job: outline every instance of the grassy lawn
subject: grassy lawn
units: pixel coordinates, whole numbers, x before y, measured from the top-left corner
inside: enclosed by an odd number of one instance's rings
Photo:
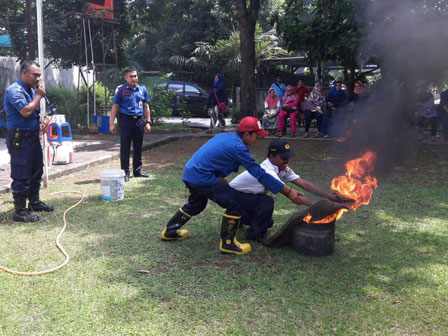
[[[275,249],[252,243],[252,253],[244,256],[221,255],[218,249],[220,221],[223,210],[211,202],[206,210],[187,224],[191,237],[185,241],[169,243],[160,241],[159,234],[165,223],[186,200],[186,192],[181,176],[185,162],[205,139],[192,139],[166,145],[145,153],[144,164],[152,179],[133,179],[126,184],[124,201],[111,203],[100,200],[99,171],[120,165],[116,161],[52,182],[51,191],[80,190],[87,195],[85,203],[68,214],[68,227],[61,241],[72,259],[61,271],[41,277],[20,277],[0,272],[0,335],[448,335],[448,146],[422,146],[414,161],[383,176],[377,176],[379,185],[370,204],[344,216],[337,222],[335,254],[327,257],[304,257],[287,248]],[[54,195],[45,191],[41,197],[55,206],[56,212],[42,215],[42,220],[34,224],[13,223],[11,195],[0,195],[0,264],[9,268],[30,271],[53,267],[63,260],[53,243],[62,225],[62,212],[79,198],[75,195]],[[302,177],[328,189],[332,177],[345,173],[342,158],[330,151],[329,142],[291,141],[292,148],[301,155],[290,164]],[[275,230],[299,207],[292,205],[283,195],[276,195]],[[259,141],[252,150],[259,162],[263,159],[269,140]],[[245,241],[242,231],[239,240]]]

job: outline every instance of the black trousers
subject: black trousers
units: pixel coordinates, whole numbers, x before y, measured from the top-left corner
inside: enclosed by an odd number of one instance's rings
[[[323,118],[322,114],[321,114],[317,112],[313,112],[310,110],[304,110],[305,120],[305,132],[308,134],[312,119],[317,119],[318,131],[321,131],[321,127]]]
[[[11,187],[14,198],[21,197],[28,197],[39,193],[43,172],[43,156],[42,149],[39,138],[38,131],[32,132],[25,132],[9,131],[6,139],[6,143],[11,159],[11,177],[13,180]]]
[[[120,162],[122,168],[128,176],[130,172],[129,165],[131,141],[133,145],[133,173],[136,174],[140,173],[142,168],[142,148],[145,124],[143,117],[136,117],[120,114],[119,122],[120,124]]]
[[[427,118],[423,116],[420,116],[418,119],[418,125],[421,131],[423,130],[425,123],[426,122],[428,121],[430,123],[431,127],[431,136],[436,136],[437,132],[438,120],[437,116]]]
[[[204,210],[209,199],[213,201],[225,209],[227,213],[231,211],[235,211],[242,215],[242,223],[249,225],[249,229],[247,233],[247,238],[255,240],[263,238],[267,231],[273,224],[272,216],[274,208],[274,201],[272,197],[262,194],[254,194],[244,193],[231,188],[228,184],[221,182],[211,185],[198,185],[190,183],[184,181],[190,193],[187,203],[181,209],[193,217]]]

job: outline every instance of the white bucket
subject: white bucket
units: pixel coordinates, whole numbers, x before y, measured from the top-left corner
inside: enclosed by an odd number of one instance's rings
[[[124,199],[124,180],[125,172],[120,169],[108,169],[100,172],[101,184],[102,199],[110,201],[118,201]]]
[[[68,141],[63,141],[62,144],[56,147],[50,146],[52,147],[51,151],[53,160],[53,164],[58,165],[63,165],[68,164],[73,162],[73,153],[74,151],[72,142]]]

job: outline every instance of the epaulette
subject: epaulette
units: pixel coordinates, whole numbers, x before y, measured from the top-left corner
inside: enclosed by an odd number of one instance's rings
[[[118,86],[117,86],[115,91],[115,95],[116,95],[121,87],[123,87],[123,84],[122,84]]]

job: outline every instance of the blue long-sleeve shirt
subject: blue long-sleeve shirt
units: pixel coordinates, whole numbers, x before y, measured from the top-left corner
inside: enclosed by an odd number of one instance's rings
[[[35,92],[34,88],[27,88],[25,84],[19,79],[19,80],[9,86],[6,90],[4,98],[4,103],[7,119],[7,129],[32,130],[30,131],[39,130],[39,116],[40,108],[37,108],[29,117],[25,117],[20,114],[20,111],[33,100],[35,96]]]
[[[216,97],[218,98],[220,104],[221,103],[226,103],[226,105],[229,105],[229,102],[224,84],[222,84],[217,87],[212,89],[212,90],[208,97],[206,104],[208,106],[213,106],[218,105],[218,103]]]
[[[187,182],[200,185],[210,185],[218,182],[218,177],[225,177],[233,172],[237,172],[240,165],[244,166],[250,174],[254,177],[269,190],[276,194],[283,188],[284,184],[267,173],[258,165],[249,153],[249,149],[242,140],[236,133],[222,133],[217,135],[202,146],[191,158],[186,164],[182,180]]]

